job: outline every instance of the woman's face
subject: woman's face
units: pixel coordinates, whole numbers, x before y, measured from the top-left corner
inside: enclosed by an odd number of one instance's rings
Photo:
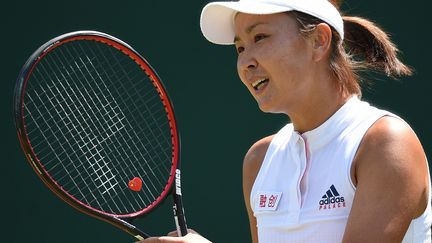
[[[235,43],[238,54],[237,66],[239,77],[254,97],[262,111],[267,112],[288,114],[293,107],[300,102],[307,100],[307,96],[312,94],[313,75],[312,46],[311,42],[301,35],[296,20],[287,13],[283,13],[267,15],[253,15],[240,13],[236,15],[234,24],[236,37],[235,38]]]

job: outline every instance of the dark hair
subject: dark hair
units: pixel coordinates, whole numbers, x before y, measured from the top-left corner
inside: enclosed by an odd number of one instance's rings
[[[361,96],[361,91],[359,73],[360,71],[369,70],[381,72],[390,77],[395,78],[406,75],[412,75],[412,69],[404,64],[398,59],[397,55],[399,51],[386,33],[374,23],[361,17],[343,16],[344,26],[344,40],[342,41],[340,36],[336,30],[332,27],[332,36],[330,62],[330,67],[339,84],[341,90],[345,95],[354,94]],[[307,14],[296,11],[290,12],[298,22],[301,33],[306,36],[315,30],[316,26],[324,21]]]

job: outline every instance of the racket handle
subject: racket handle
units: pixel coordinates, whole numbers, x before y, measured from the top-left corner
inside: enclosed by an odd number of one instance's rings
[[[183,207],[177,207],[176,203],[173,207],[174,217],[177,230],[177,234],[180,236],[184,236],[188,233],[187,228],[184,212]]]
[[[177,229],[177,232],[179,236],[184,236],[188,233],[187,228],[183,205],[182,201],[181,184],[180,179],[181,181],[181,173],[180,169],[176,169],[175,185],[175,189],[172,191],[173,195],[174,202],[173,209],[174,217]]]

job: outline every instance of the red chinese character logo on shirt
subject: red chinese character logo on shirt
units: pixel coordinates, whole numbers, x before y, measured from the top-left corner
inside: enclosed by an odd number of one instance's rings
[[[267,198],[267,196],[266,195],[262,195],[261,193],[260,198],[260,202],[259,207],[263,208],[264,207],[266,206]]]
[[[268,207],[273,208],[275,206],[278,196],[279,195],[271,195],[269,199]]]

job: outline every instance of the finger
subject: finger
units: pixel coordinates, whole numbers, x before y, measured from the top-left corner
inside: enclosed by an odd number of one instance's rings
[[[134,242],[137,243],[156,243],[160,242],[158,238],[159,237],[151,237],[140,241]]]
[[[178,232],[176,231],[172,231],[168,233],[167,236],[174,237],[178,237]]]
[[[178,235],[178,231],[172,231],[168,233],[167,236],[176,237],[180,236]],[[187,229],[188,234],[189,233],[198,234],[197,232],[192,229]]]
[[[185,238],[179,237],[163,236],[164,237],[159,237],[157,242],[164,243],[181,243],[185,242],[184,239]]]
[[[173,243],[184,242],[184,240],[178,237],[163,236],[161,237],[152,237],[145,239],[141,241],[135,242],[136,243]]]

